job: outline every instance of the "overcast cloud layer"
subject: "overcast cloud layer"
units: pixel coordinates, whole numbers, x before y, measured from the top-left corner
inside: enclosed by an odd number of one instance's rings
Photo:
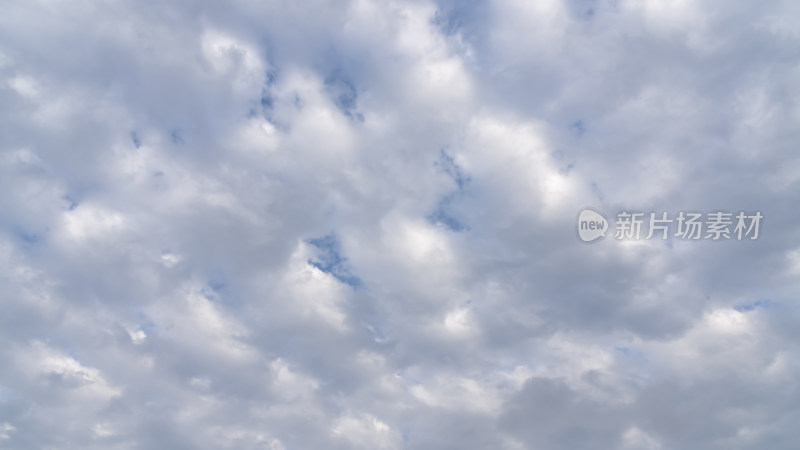
[[[0,6],[0,448],[18,449],[796,449],[800,438],[800,226],[800,4],[795,1],[658,0],[416,1],[256,1],[206,2],[11,0]],[[586,206],[613,216],[618,211],[760,211],[764,216],[758,240],[579,241],[576,216]]]

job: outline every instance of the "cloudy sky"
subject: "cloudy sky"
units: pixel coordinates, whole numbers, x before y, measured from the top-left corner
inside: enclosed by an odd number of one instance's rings
[[[800,5],[796,1],[656,0],[235,0],[231,1],[7,0],[0,7],[0,447],[11,449],[625,449],[629,450],[795,449],[800,439],[800,213]],[[586,206],[607,216],[612,228],[618,211],[763,214],[758,239],[615,239],[612,234],[589,244],[578,239],[576,218]]]

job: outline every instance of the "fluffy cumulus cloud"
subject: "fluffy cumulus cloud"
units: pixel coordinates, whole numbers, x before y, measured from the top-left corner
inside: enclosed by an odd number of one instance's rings
[[[204,2],[11,0],[0,8],[0,447],[15,449],[794,449],[800,440],[800,309],[800,215],[800,83],[800,10],[797,3],[657,0],[341,0]],[[611,217],[618,211],[758,211],[764,216],[758,240],[604,239],[587,245],[577,238],[576,217],[587,205]]]

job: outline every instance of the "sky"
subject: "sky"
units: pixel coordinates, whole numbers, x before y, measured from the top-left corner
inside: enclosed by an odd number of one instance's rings
[[[0,6],[0,447],[11,449],[618,449],[622,450],[795,449],[800,439],[800,151],[800,3],[795,1],[659,0],[232,0],[228,1],[6,0]],[[666,213],[674,220],[680,212],[761,214],[758,239],[658,237],[619,240],[613,233],[619,212]],[[609,222],[606,236],[589,243],[579,238],[579,213],[587,207]]]

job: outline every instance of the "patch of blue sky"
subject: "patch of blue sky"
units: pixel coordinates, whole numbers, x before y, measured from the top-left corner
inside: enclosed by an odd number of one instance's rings
[[[36,244],[42,240],[42,236],[39,234],[24,230],[22,227],[17,226],[14,231],[19,240],[25,244],[30,245]]]
[[[185,144],[185,140],[183,136],[181,131],[177,129],[176,129],[171,132],[171,138],[173,143],[178,145],[182,145]]]
[[[325,80],[326,89],[339,110],[346,116],[351,119],[363,122],[364,118],[362,114],[357,111],[357,105],[358,93],[356,88],[352,81],[340,75],[329,75]]]
[[[274,106],[274,102],[273,98],[269,92],[265,87],[262,91],[260,100],[260,104],[263,110],[272,110]]]
[[[14,395],[14,391],[4,386],[0,385],[0,402],[5,402],[11,399]]]
[[[597,0],[570,0],[565,2],[573,16],[579,19],[590,20],[594,18],[598,11]],[[605,10],[607,8],[612,9],[614,1],[612,1],[602,6]]]
[[[734,306],[734,309],[739,312],[748,312],[753,311],[760,308],[764,309],[768,309],[775,306],[774,303],[767,299],[762,300],[758,300]]]
[[[435,167],[450,176],[455,182],[459,190],[465,189],[470,181],[470,177],[465,174],[459,165],[455,162],[454,158],[443,149],[440,152],[439,159],[434,164]]]
[[[139,329],[149,336],[150,335],[156,334],[157,326],[143,311],[139,311],[138,315]]]
[[[604,196],[602,191],[599,186],[596,182],[591,182],[591,190],[592,192],[599,201],[603,202],[604,200]]]
[[[563,175],[569,174],[575,166],[574,163],[570,162],[565,164],[565,153],[561,150],[556,150],[551,153],[551,155],[558,163],[560,167],[559,172]]]
[[[268,122],[273,123],[273,117],[272,117],[275,104],[275,98],[271,90],[272,86],[276,83],[277,77],[277,73],[274,71],[267,71],[265,84],[262,89],[260,97],[258,101],[258,107],[251,109],[251,115],[256,115],[255,113],[256,109],[260,109],[260,113]]]
[[[387,342],[387,338],[381,326],[374,323],[369,324],[365,324],[366,328],[373,334],[374,341],[378,343],[382,343]]]
[[[583,136],[586,132],[586,127],[583,121],[584,120],[578,120],[573,123],[570,126],[571,131],[577,136],[579,137]]]
[[[485,26],[485,18],[488,13],[489,4],[488,0],[441,0],[438,2],[438,8],[435,14],[433,22],[445,35],[454,35],[459,33],[469,39],[475,35],[479,29]]]
[[[443,149],[440,152],[439,158],[434,164],[436,169],[446,174],[455,182],[457,189],[456,191],[442,198],[433,212],[426,217],[430,223],[443,225],[452,231],[458,232],[466,230],[467,226],[454,215],[450,212],[452,203],[464,192],[470,181],[470,177],[464,173],[460,166],[455,162],[454,158]]]
[[[131,139],[133,144],[137,149],[141,147],[141,142],[140,138],[136,132],[131,132]]]
[[[308,263],[320,270],[333,276],[340,281],[354,288],[358,288],[362,283],[360,279],[351,273],[351,269],[346,258],[342,255],[340,243],[334,234],[330,234],[322,237],[305,241],[319,250],[316,259],[310,259]]]
[[[236,283],[231,281],[227,276],[219,271],[216,271],[207,277],[205,286],[201,288],[201,294],[208,300],[228,308],[235,309],[242,306],[245,303],[236,286]]]
[[[427,216],[428,221],[433,224],[443,225],[450,230],[456,232],[467,230],[467,226],[448,212],[448,206],[452,200],[452,196],[448,196],[440,202],[435,211]]]
[[[628,347],[614,347],[614,351],[628,358],[639,360],[644,360],[645,356],[643,352],[632,349]]]
[[[71,358],[80,363],[83,363],[79,350],[71,343],[69,339],[61,334],[51,334],[46,337],[45,341],[48,346],[66,353]]]
[[[71,197],[69,195],[66,195],[61,198],[67,202],[68,202],[67,208],[71,211],[75,209],[79,204],[79,202],[75,200]]]

